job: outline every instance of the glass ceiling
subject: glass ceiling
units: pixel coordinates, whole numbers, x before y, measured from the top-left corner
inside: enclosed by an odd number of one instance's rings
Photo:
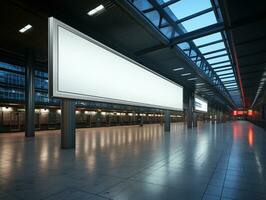
[[[219,7],[214,7],[210,0],[133,0],[127,0],[134,6],[159,30],[165,37],[169,39],[169,43],[180,36],[184,36],[190,32],[197,30],[199,31],[203,28],[209,27],[208,26],[221,23],[223,20],[219,14]],[[176,43],[177,47],[183,51],[183,52],[195,65],[198,68],[210,78],[213,83],[225,96],[229,96],[237,107],[242,107],[241,96],[239,88],[235,78],[235,74],[233,68],[233,64],[229,48],[228,47],[226,37],[224,30],[221,30],[202,37],[191,40],[180,42],[182,43]]]

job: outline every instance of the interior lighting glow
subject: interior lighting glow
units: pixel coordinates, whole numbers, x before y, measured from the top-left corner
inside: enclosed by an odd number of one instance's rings
[[[23,33],[27,31],[32,28],[32,25],[29,24],[19,30],[20,33]]]
[[[99,12],[104,10],[104,6],[102,4],[100,5],[95,8],[91,10],[87,13],[89,16],[92,16],[98,13],[99,13]]]
[[[178,67],[180,68],[174,68],[173,71],[179,71],[185,69],[182,67]]]
[[[187,76],[192,74],[190,73],[183,73],[185,74],[181,74],[181,76]]]

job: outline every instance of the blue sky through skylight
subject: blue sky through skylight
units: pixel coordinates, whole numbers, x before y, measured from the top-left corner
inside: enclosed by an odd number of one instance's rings
[[[181,0],[177,2],[169,6],[169,7],[175,15],[178,18],[176,19],[181,19],[188,16],[206,9],[212,7],[210,0]]]
[[[222,68],[215,69],[214,67],[214,71],[216,71],[219,70],[217,71],[224,70],[231,69],[231,66]]]
[[[214,53],[203,56],[206,58],[208,58],[220,55],[225,54],[228,52],[225,50],[221,51]]]
[[[214,12],[210,12],[203,15],[193,18],[182,23],[182,24],[188,32],[189,32],[208,26],[217,23],[216,16],[215,18]]]
[[[214,58],[207,61],[211,64],[215,63],[229,60],[229,58],[226,54],[226,56],[222,56],[217,58]]]
[[[231,64],[230,62],[227,62],[223,63],[214,65],[210,65],[212,66],[212,68],[220,67],[228,65],[232,65]]]
[[[193,40],[196,45],[197,46],[205,44],[216,41],[223,39],[222,38],[220,31],[219,33],[217,33],[206,36]]]
[[[199,48],[202,53],[205,53],[221,49],[225,48],[224,42],[219,42],[221,43],[218,43],[211,45],[205,47]]]
[[[229,70],[228,70],[217,72],[217,74],[221,76],[221,75],[231,73],[233,73],[233,70],[231,69]]]

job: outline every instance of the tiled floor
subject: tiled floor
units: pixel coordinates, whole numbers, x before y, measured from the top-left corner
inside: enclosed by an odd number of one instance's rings
[[[91,199],[102,200],[108,199],[125,200],[175,200],[179,199],[183,200],[198,199],[210,200],[223,199],[238,199],[245,200],[266,199],[266,132],[248,122],[242,121],[236,121],[220,124],[204,123],[193,129],[187,129],[183,123],[172,124],[170,133],[163,133],[161,125],[152,125],[103,128],[83,129],[77,129],[76,150],[60,150],[60,131],[38,132],[36,138],[24,139],[23,133],[13,134],[0,134],[0,199],[22,199],[75,200]]]

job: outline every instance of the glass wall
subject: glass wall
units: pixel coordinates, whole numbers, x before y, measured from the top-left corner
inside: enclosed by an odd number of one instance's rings
[[[15,102],[15,101],[22,102],[25,100],[25,68],[20,66],[14,65],[8,63],[0,62],[0,100],[10,102],[10,101]],[[35,103],[40,104],[48,104],[59,105],[59,102],[60,103],[58,99],[52,99],[48,97],[48,73],[43,71],[37,70],[35,70]]]

